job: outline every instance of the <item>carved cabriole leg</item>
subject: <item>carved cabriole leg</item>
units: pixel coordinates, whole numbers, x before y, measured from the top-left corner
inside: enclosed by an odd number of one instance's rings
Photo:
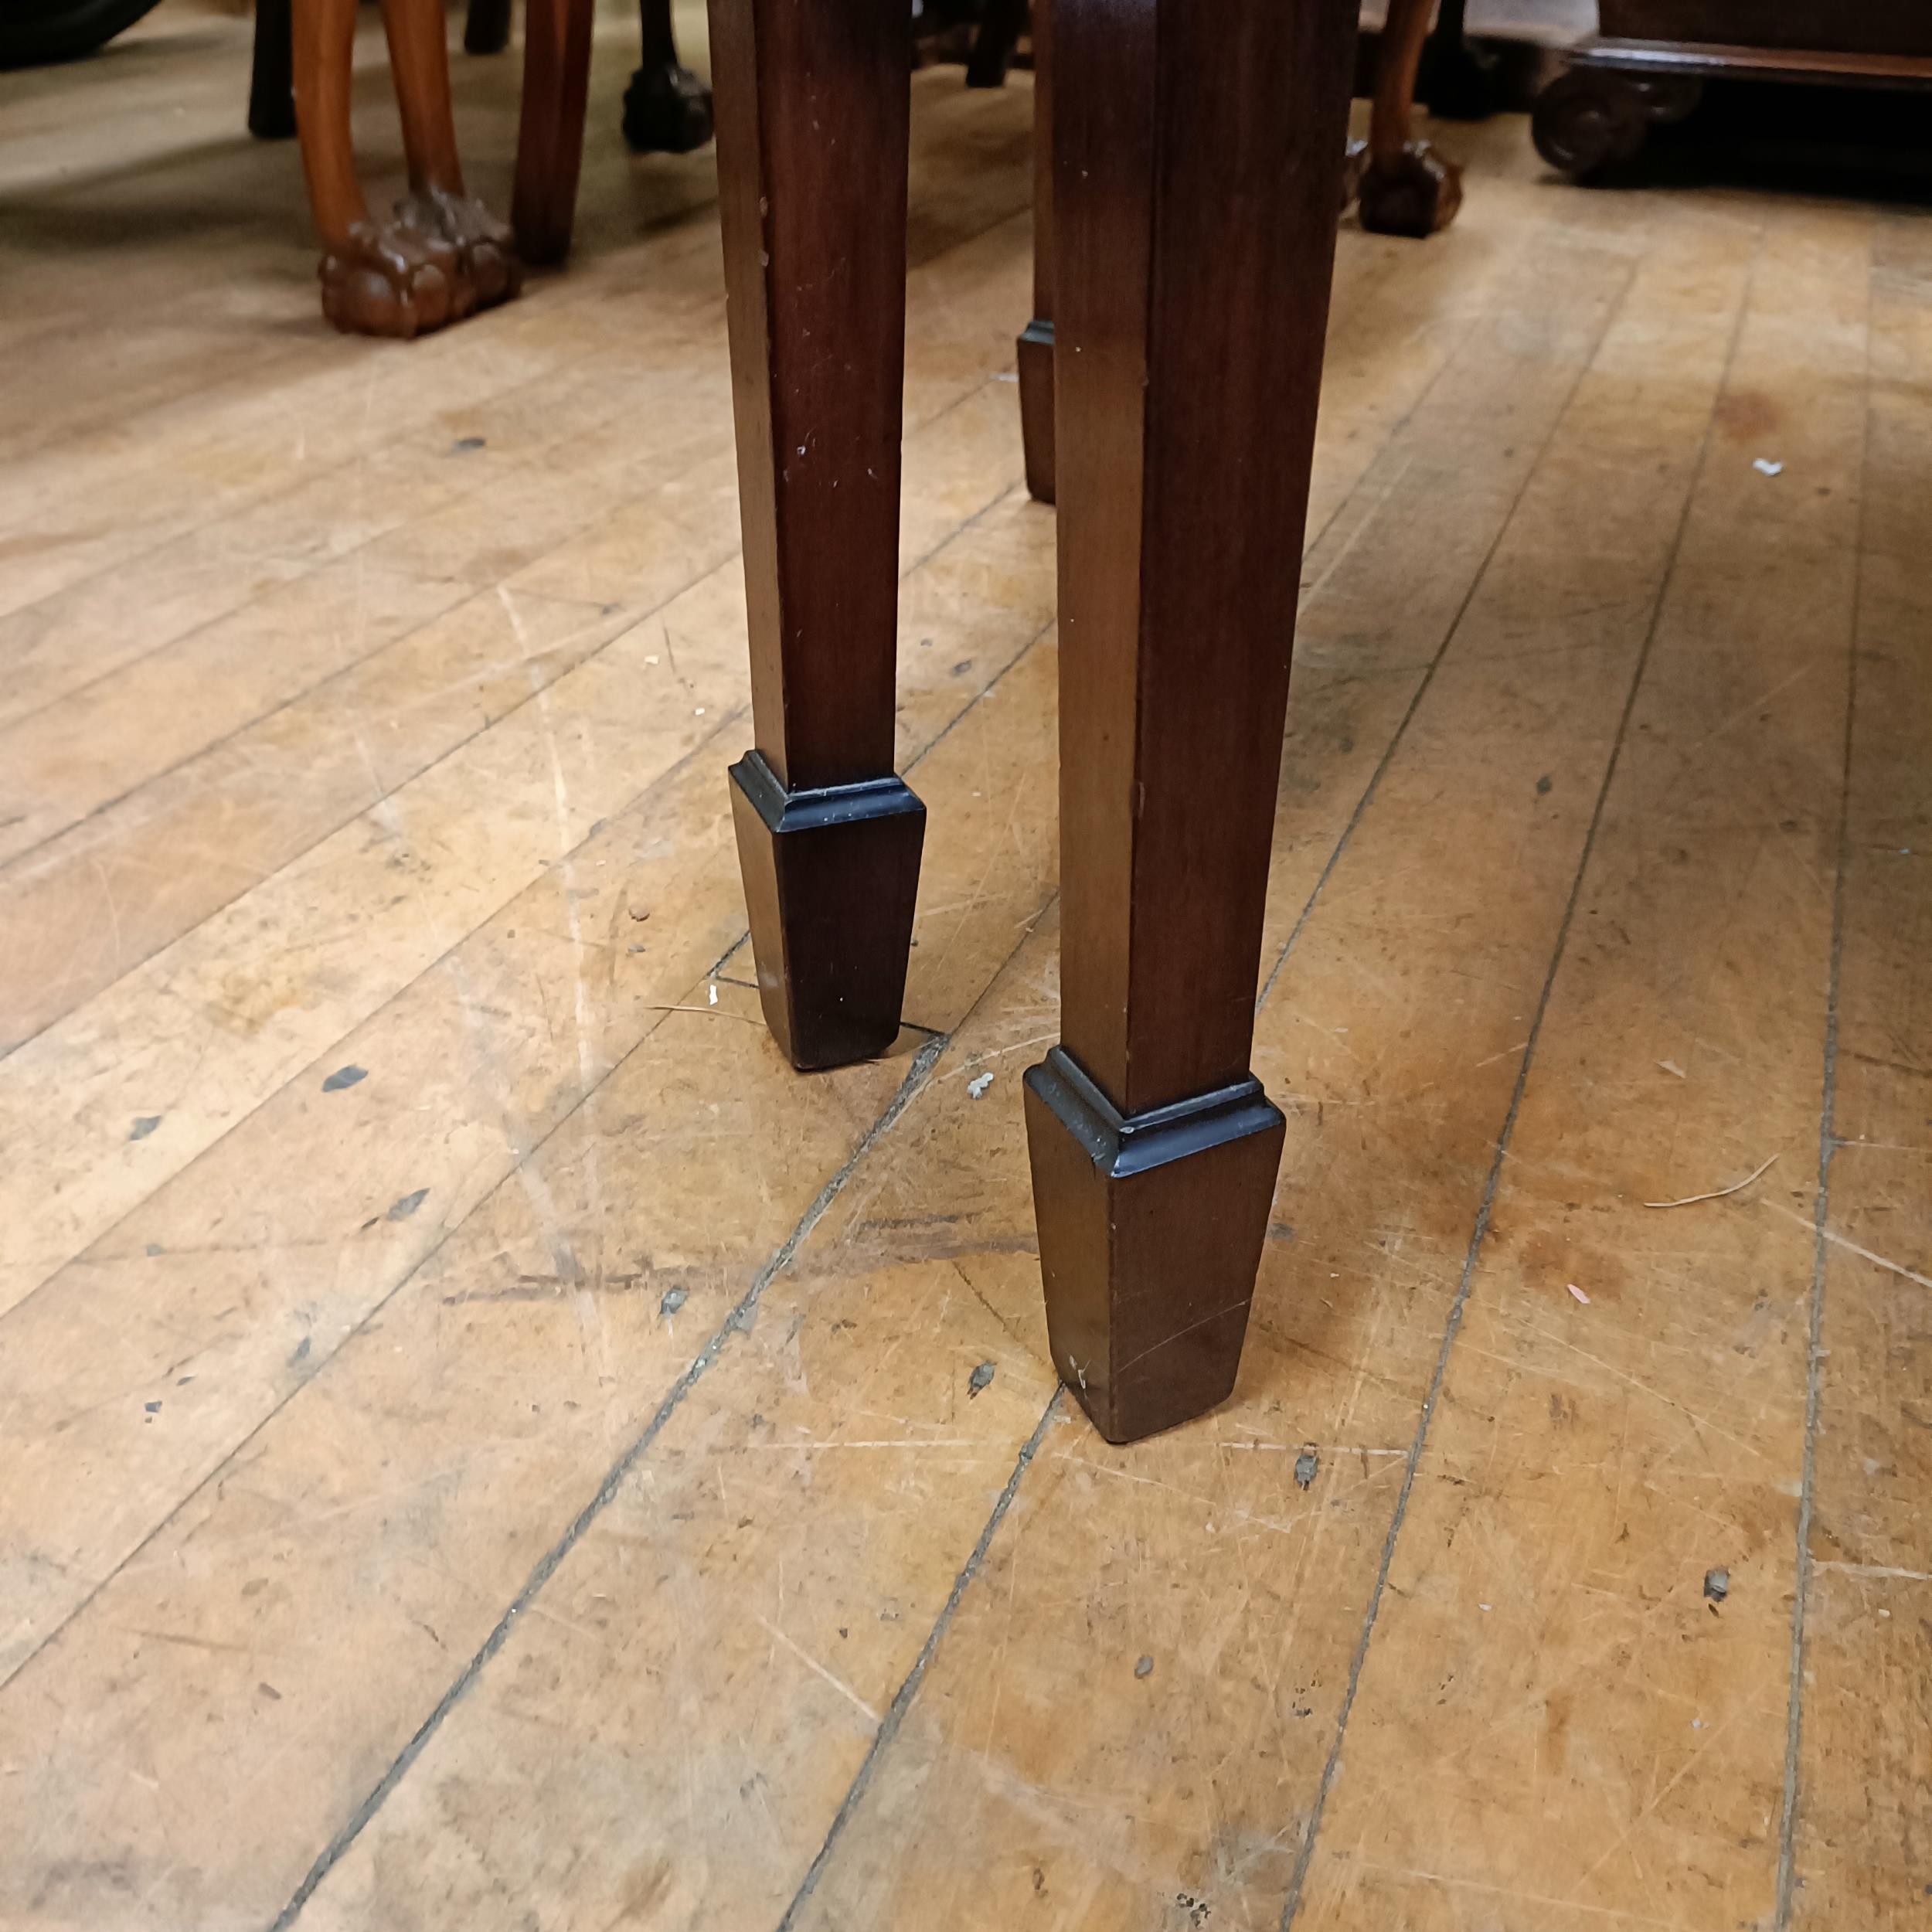
[[[1448,226],[1461,204],[1461,168],[1410,137],[1417,81],[1434,0],[1390,0],[1379,46],[1369,141],[1355,164],[1360,168],[1356,185],[1362,224],[1372,232],[1423,238]]]
[[[1053,265],[1054,242],[1053,183],[1053,100],[1052,23],[1053,0],[1033,0],[1032,21],[1034,91],[1034,315],[1017,341],[1017,361],[1026,474],[1029,495],[1038,502],[1050,504],[1055,501]]]
[[[732,771],[733,803],[764,1010],[778,1043],[800,1069],[835,1066],[884,1051],[898,1032],[924,821],[923,808],[893,772],[900,478],[904,335],[910,43],[900,0],[711,0],[712,53],[718,114],[720,198],[745,553],[756,748]]]
[[[1354,46],[1355,0],[1057,0],[1055,19],[1061,668],[1063,1043],[1027,1076],[1027,1119],[1049,1334],[1058,1370],[1109,1440],[1130,1440],[1201,1413],[1232,1389],[1285,1128],[1250,1071],[1253,1008]]]
[[[526,15],[525,68],[512,216],[517,250],[526,262],[546,265],[562,260],[571,245],[582,160],[595,0],[529,0]]]
[[[293,20],[293,77],[301,152],[314,217],[325,248],[319,270],[325,315],[340,328],[354,332],[406,336],[440,326],[451,318],[457,267],[455,250],[440,241],[427,242],[371,218],[355,170],[351,132],[351,86],[357,0],[301,0]]]
[[[519,273],[506,228],[464,196],[456,157],[441,9],[422,0],[387,0],[384,11],[413,191],[388,221],[371,218],[356,175],[351,135],[351,95],[356,0],[299,0],[294,11],[294,78],[299,135],[314,216],[325,247],[319,270],[325,315],[345,332],[407,337],[436,328],[515,291]]]
[[[466,194],[457,153],[452,107],[445,16],[440,0],[383,0],[383,10],[407,162],[411,193],[395,210],[399,224],[417,236],[442,240],[455,250],[457,265],[452,320],[508,299],[519,291],[522,274],[509,229],[480,202]]]
[[[675,40],[670,0],[640,0],[642,52],[624,97],[623,129],[627,143],[634,151],[689,152],[710,141],[714,130],[712,92],[679,62]]]

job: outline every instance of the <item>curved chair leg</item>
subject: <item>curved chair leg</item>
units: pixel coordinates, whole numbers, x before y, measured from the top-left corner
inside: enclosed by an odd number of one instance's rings
[[[1017,362],[1026,475],[1029,492],[1035,500],[1050,505],[1055,501],[1053,271],[1055,243],[1053,191],[1053,80],[1051,25],[1053,0],[1033,0],[1032,21],[1034,90],[1033,316],[1017,340]]]
[[[301,152],[314,217],[325,247],[319,271],[325,315],[345,332],[408,337],[452,320],[456,267],[454,249],[413,235],[396,223],[377,222],[370,216],[355,170],[351,131],[351,86],[357,0],[301,0],[293,17],[293,79]]]
[[[441,9],[430,0],[389,0],[385,12],[413,191],[387,220],[371,217],[355,171],[351,131],[351,94],[357,0],[297,0],[293,18],[293,68],[298,130],[313,213],[325,247],[319,271],[325,315],[345,332],[410,338],[461,318],[481,304],[515,292],[519,273],[505,230],[463,194],[451,114]]]
[[[1351,156],[1362,226],[1372,232],[1423,238],[1449,225],[1461,202],[1461,168],[1410,137],[1416,84],[1434,0],[1391,0],[1380,43],[1369,137],[1366,149]]]
[[[801,1070],[838,1065],[884,1052],[899,1031],[925,811],[893,768],[910,55],[906,10],[892,0],[711,0],[712,55],[719,115],[720,202],[744,539],[755,747],[731,772],[733,804],[764,1012],[779,1046]]]
[[[518,247],[526,261],[546,265],[562,260],[571,245],[583,151],[595,0],[529,0],[526,32],[526,61],[512,218]]]
[[[291,0],[256,0],[250,95],[247,122],[250,134],[260,140],[280,140],[294,137],[297,130],[294,104]]]
[[[383,9],[408,166],[410,194],[396,209],[398,220],[414,233],[441,239],[456,251],[457,279],[454,307],[457,317],[512,298],[521,286],[521,270],[509,227],[464,189],[455,138],[444,15],[440,0],[383,0]]]
[[[669,0],[640,0],[642,56],[625,94],[623,124],[625,140],[634,151],[683,153],[693,151],[713,138],[713,109],[711,90],[679,61]]]
[[[1062,1040],[1026,1077],[1026,1116],[1048,1325],[1056,1366],[1104,1437],[1127,1442],[1202,1413],[1233,1386],[1285,1127],[1250,1069],[1254,1005],[1355,36],[1355,0],[1056,0],[1055,161],[1061,680]]]

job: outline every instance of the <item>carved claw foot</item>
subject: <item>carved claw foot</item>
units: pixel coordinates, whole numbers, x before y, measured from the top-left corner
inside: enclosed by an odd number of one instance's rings
[[[355,223],[345,244],[325,253],[319,269],[325,315],[344,332],[408,338],[436,330],[516,294],[522,273],[509,229],[478,202],[430,190],[398,202],[393,220]]]
[[[396,224],[363,221],[353,225],[344,244],[325,253],[319,268],[323,311],[328,321],[344,332],[409,338],[439,328],[457,318],[457,258],[454,248],[439,237],[420,235]]]
[[[691,152],[711,140],[714,129],[711,91],[688,69],[673,64],[641,66],[634,73],[624,97],[623,130],[625,140],[634,152]]]
[[[457,279],[454,319],[515,298],[521,288],[522,269],[511,229],[478,200],[430,189],[408,196],[396,206],[396,220],[412,233],[437,239],[455,251]]]
[[[1380,165],[1365,158],[1357,189],[1361,225],[1369,232],[1423,239],[1448,226],[1462,203],[1461,167],[1436,152],[1427,143],[1410,143],[1393,162]]]

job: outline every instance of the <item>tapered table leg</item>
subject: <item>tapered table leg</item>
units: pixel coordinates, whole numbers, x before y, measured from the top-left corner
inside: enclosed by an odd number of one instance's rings
[[[1063,862],[1063,1041],[1027,1077],[1027,1120],[1049,1333],[1057,1368],[1105,1437],[1128,1441],[1201,1413],[1232,1389],[1284,1134],[1284,1119],[1250,1073],[1253,1016],[1356,24],[1355,0],[1055,0],[1056,198]]]
[[[1032,19],[1034,86],[1033,315],[1017,341],[1017,359],[1026,477],[1029,493],[1035,500],[1050,504],[1055,501],[1053,265],[1054,243],[1053,185],[1053,83],[1052,40],[1053,0],[1033,0]]]
[[[764,1011],[777,1042],[800,1069],[838,1065],[883,1051],[900,1023],[924,820],[923,807],[893,771],[898,531],[904,333],[910,43],[903,0],[711,0],[713,72],[749,614],[755,747],[732,771],[733,808]]]

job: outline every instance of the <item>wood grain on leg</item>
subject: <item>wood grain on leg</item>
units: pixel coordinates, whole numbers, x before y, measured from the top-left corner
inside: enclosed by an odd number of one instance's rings
[[[526,262],[549,265],[567,255],[572,239],[582,161],[595,0],[529,0],[526,22],[525,72],[512,222],[519,253]]]
[[[1018,339],[1017,359],[1026,481],[1029,494],[1036,500],[1050,505],[1055,499],[1053,354],[1054,351],[1053,291],[1054,270],[1052,0],[1033,0],[1032,22],[1034,90],[1034,298],[1032,318]]]
[[[1370,131],[1366,151],[1352,158],[1359,170],[1356,188],[1362,226],[1373,232],[1424,238],[1447,226],[1461,205],[1461,168],[1437,154],[1429,144],[1411,140],[1413,100],[1435,0],[1391,0],[1379,44]]]
[[[744,538],[756,747],[733,770],[733,798],[764,1009],[775,1037],[798,1067],[825,1067],[883,1051],[899,1029],[924,810],[893,770],[898,528],[904,332],[910,51],[903,9],[883,0],[810,9],[789,0],[711,0],[713,62],[719,121],[720,199]]]
[[[1199,1414],[1232,1389],[1284,1128],[1250,1069],[1256,982],[1333,250],[1354,19],[1348,0],[1059,0],[1055,24],[1059,93],[1055,148],[1061,491],[1063,1041],[1028,1077],[1027,1113],[1048,1320],[1056,1366],[1107,1438],[1127,1441]]]

